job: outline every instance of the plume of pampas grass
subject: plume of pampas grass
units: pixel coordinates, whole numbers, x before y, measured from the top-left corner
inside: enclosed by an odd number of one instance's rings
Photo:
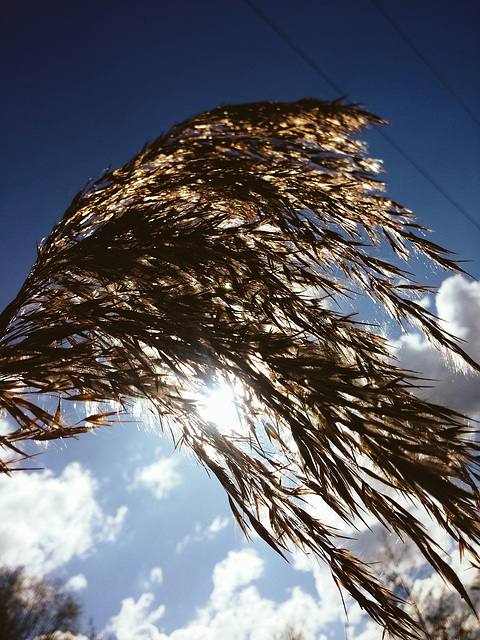
[[[399,495],[422,505],[476,562],[479,537],[478,447],[458,413],[418,398],[414,392],[419,380],[392,361],[385,338],[343,311],[338,301],[365,292],[383,306],[399,324],[413,323],[438,345],[478,370],[460,346],[414,298],[427,289],[415,283],[399,265],[414,251],[451,271],[461,271],[447,252],[427,239],[409,211],[384,196],[376,162],[368,158],[356,135],[362,127],[383,121],[353,105],[307,99],[292,103],[265,102],[217,108],[186,121],[148,145],[125,166],[107,173],[81,191],[38,251],[38,258],[20,292],[0,316],[0,405],[19,426],[0,441],[21,456],[21,441],[69,437],[111,421],[120,407],[126,415],[138,401],[147,403],[159,424],[190,450],[225,489],[234,515],[246,535],[251,528],[283,556],[293,545],[316,555],[330,566],[334,578],[386,631],[404,639],[416,636],[416,628],[396,597],[383,588],[365,564],[343,547],[340,535],[312,515],[305,503],[310,494],[318,496],[346,522],[371,514],[389,529],[413,539],[431,565],[469,601],[467,593],[420,522],[391,496]],[[231,430],[224,430],[202,412],[202,399],[216,384],[232,388],[238,415]],[[66,400],[112,406],[71,425],[66,418]],[[41,397],[55,398],[50,411],[41,405]],[[384,257],[385,248],[392,250],[392,259]]]

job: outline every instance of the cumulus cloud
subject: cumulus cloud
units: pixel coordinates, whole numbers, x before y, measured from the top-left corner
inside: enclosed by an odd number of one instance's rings
[[[71,577],[67,582],[65,586],[69,589],[76,591],[80,591],[86,589],[88,585],[88,582],[84,574],[78,574]]]
[[[159,567],[155,567],[151,569],[150,574],[150,582],[153,584],[161,584],[163,580],[163,573],[161,568]]]
[[[480,358],[480,283],[475,281],[469,281],[461,275],[456,275],[446,279],[442,284],[436,297],[436,305],[438,314],[448,330],[467,342],[469,351],[474,358]]]
[[[116,538],[126,512],[126,507],[121,507],[114,516],[105,514],[96,500],[97,483],[90,473],[77,462],[68,465],[59,477],[47,470],[40,473],[15,473],[10,477],[2,475],[0,479],[0,563],[9,566],[24,566],[33,573],[44,574],[66,563],[75,556],[85,556],[99,541],[112,541]]]
[[[399,359],[402,366],[420,373],[433,382],[426,382],[427,387],[418,393],[423,398],[455,408],[473,417],[480,412],[479,374],[463,370],[458,363],[447,354],[437,349],[419,334],[413,333],[403,336],[393,343],[394,352]],[[435,299],[436,312],[443,325],[449,332],[465,341],[462,346],[469,355],[478,362],[480,361],[480,282],[470,282],[462,276],[458,275],[447,278],[441,285]]]
[[[144,487],[150,490],[157,499],[165,499],[169,497],[172,489],[181,483],[181,476],[176,468],[179,462],[179,458],[162,458],[157,461],[149,465],[136,469],[133,487]]]
[[[305,640],[327,640],[321,633],[324,622],[315,598],[296,587],[292,589],[289,597],[282,604],[262,597],[256,587],[250,583],[262,577],[264,570],[264,563],[255,551],[251,550],[230,551],[226,558],[215,566],[213,572],[213,590],[206,605],[198,609],[194,619],[184,627],[175,630],[169,635],[165,635],[153,623],[160,618],[164,611],[163,606],[150,612],[153,607],[153,594],[144,594],[136,604],[132,599],[123,600],[120,614],[111,620],[106,630],[115,632],[119,640],[135,639],[162,640],[264,640],[269,640],[289,629],[303,633]]]
[[[198,523],[195,526],[195,532],[192,534],[188,534],[181,540],[177,543],[176,548],[177,553],[181,553],[186,546],[193,543],[200,542],[205,540],[210,541],[214,540],[216,536],[232,522],[232,518],[224,516],[216,516],[212,522],[205,528]]]
[[[145,581],[144,586],[145,589],[150,589],[152,585],[160,585],[163,581],[163,570],[159,567],[153,567],[150,572],[149,579]]]
[[[207,530],[209,534],[215,534],[224,529],[230,524],[231,518],[219,516],[216,516],[212,522],[209,526]]]
[[[219,609],[231,598],[233,594],[240,586],[244,586],[261,577],[263,573],[264,563],[254,551],[230,551],[227,557],[215,566],[213,573],[213,578],[214,588],[211,597],[212,604]]]
[[[133,598],[127,598],[122,601],[121,605],[121,609],[118,615],[111,618],[106,628],[106,633],[112,633],[119,640],[161,640],[164,636],[159,631],[155,624],[164,614],[165,607],[162,605],[150,612],[155,596],[151,593],[143,593],[136,603]]]

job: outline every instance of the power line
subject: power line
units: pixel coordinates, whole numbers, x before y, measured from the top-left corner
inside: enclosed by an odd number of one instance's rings
[[[349,94],[341,89],[320,66],[297,45],[295,41],[291,38],[261,10],[250,0],[243,0],[276,34],[310,66],[341,98]],[[383,130],[376,128],[377,132],[415,169],[452,205],[474,226],[480,231],[480,223],[458,202],[442,187],[440,183],[436,180],[397,143],[387,134]]]
[[[462,99],[446,81],[433,65],[428,60],[414,43],[386,12],[382,7],[377,0],[370,0],[375,7],[397,32],[410,48],[414,51],[417,56],[424,64],[459,105],[472,120],[476,125],[480,127],[480,121],[476,115]]]
[[[480,231],[480,223],[455,199],[450,195],[432,175],[417,162],[398,145],[390,136],[380,129],[376,127],[376,131],[385,139],[389,142],[392,147],[396,149],[405,160],[409,163],[451,204],[474,226]]]
[[[284,40],[287,45],[291,48],[315,71],[341,96],[345,95],[330,77],[316,64],[314,60],[310,57],[277,25],[262,11],[250,0],[244,0],[247,5],[275,32]]]

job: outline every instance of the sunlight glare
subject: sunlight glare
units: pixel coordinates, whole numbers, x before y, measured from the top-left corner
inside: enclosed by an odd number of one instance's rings
[[[233,390],[230,386],[223,384],[215,389],[210,391],[202,404],[200,412],[204,419],[215,424],[223,433],[230,433],[238,430],[240,426],[239,416]]]

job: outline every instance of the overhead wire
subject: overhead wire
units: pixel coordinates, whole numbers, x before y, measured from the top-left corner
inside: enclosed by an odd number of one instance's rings
[[[313,69],[324,79],[327,84],[331,87],[341,96],[345,95],[339,87],[325,71],[309,56],[298,46],[292,38],[276,24],[250,0],[244,0],[247,5],[275,32],[283,39],[286,44],[291,48]]]
[[[437,70],[424,55],[411,39],[405,33],[384,9],[377,0],[371,0],[371,2],[375,7],[397,32],[400,36],[436,78],[445,89],[472,120],[476,125],[480,127],[480,121],[477,116]]]
[[[349,93],[342,90],[318,64],[282,29],[263,11],[251,0],[243,0],[276,34],[293,50],[337,93],[339,97],[345,97]],[[480,222],[475,219],[454,197],[449,194],[434,177],[416,161],[396,142],[386,133],[381,128],[376,128],[377,132],[417,171],[453,206],[474,226],[480,231]]]

